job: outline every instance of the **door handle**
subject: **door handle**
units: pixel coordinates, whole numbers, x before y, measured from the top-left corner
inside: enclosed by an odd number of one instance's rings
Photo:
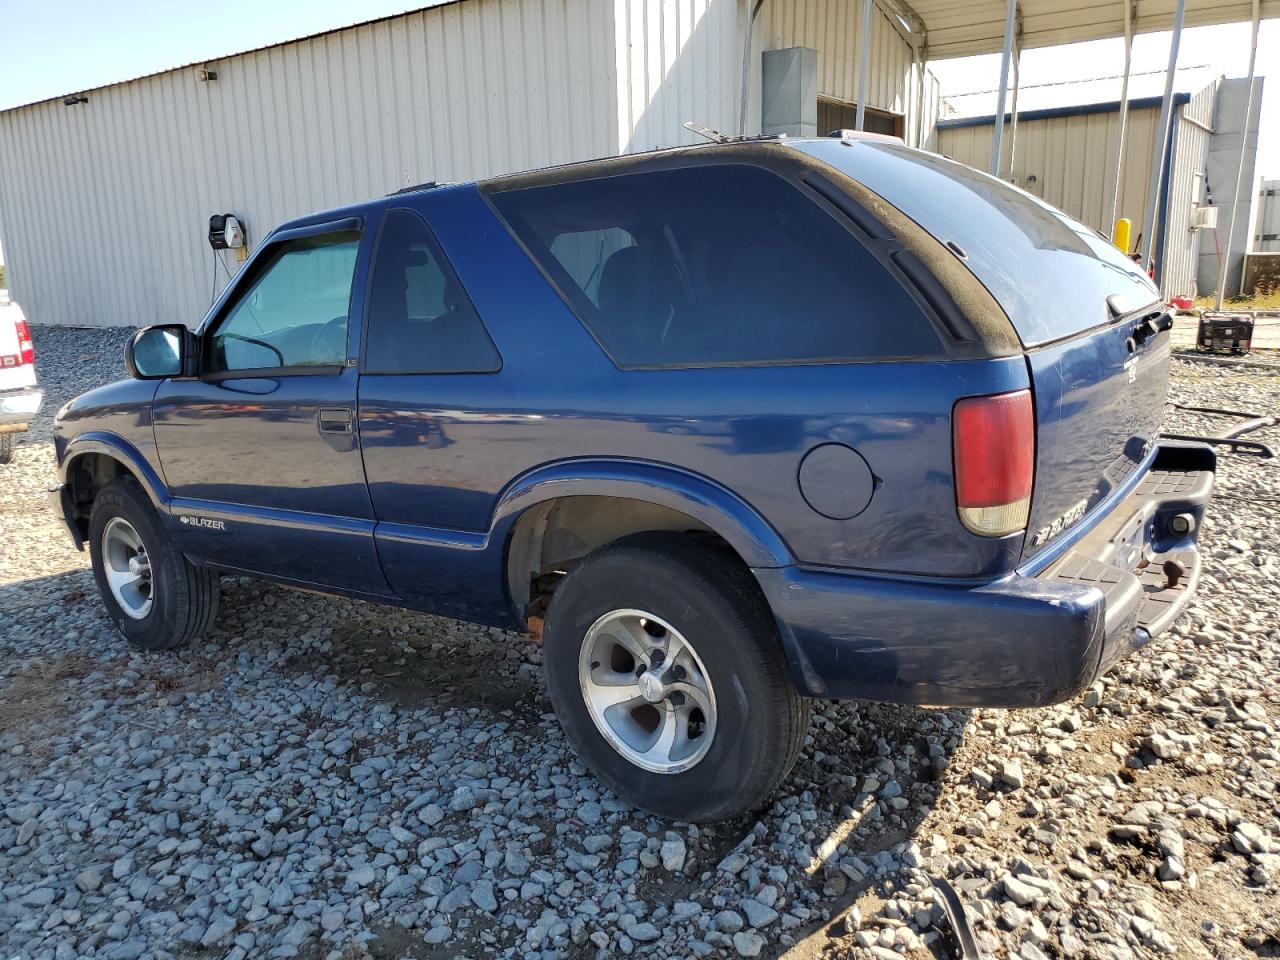
[[[353,430],[353,414],[350,408],[320,407],[317,414],[317,424],[319,432],[327,434],[351,435]]]

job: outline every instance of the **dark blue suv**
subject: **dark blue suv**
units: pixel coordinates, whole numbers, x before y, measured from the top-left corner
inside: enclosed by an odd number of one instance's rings
[[[88,544],[105,607],[127,640],[151,650],[197,638],[214,620],[219,573],[244,574],[507,628],[542,631],[547,687],[567,735],[585,762],[617,793],[654,813],[700,821],[733,816],[764,802],[797,759],[813,697],[923,704],[1027,707],[1065,700],[1166,627],[1188,601],[1200,572],[1196,540],[1214,476],[1211,449],[1158,440],[1168,377],[1171,320],[1149,278],[1099,235],[1029,195],[956,163],[885,140],[849,137],[717,144],[590,162],[464,185],[430,186],[289,222],[267,237],[194,334],[182,325],[147,327],[133,338],[125,360],[134,379],[94,390],[64,407],[56,425],[61,482],[51,496],[78,545]]]

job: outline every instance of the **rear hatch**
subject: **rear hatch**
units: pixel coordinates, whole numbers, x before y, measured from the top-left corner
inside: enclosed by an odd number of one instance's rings
[[[855,141],[850,145],[834,140],[797,142],[793,145],[844,172],[891,203],[951,249],[1003,307],[1024,346],[1031,380],[1037,423],[1035,481],[1023,558],[1032,557],[1080,520],[1132,474],[1149,451],[1161,426],[1168,379],[1170,346],[1159,290],[1136,265],[1096,232],[1029,194],[957,162],[890,142]]]

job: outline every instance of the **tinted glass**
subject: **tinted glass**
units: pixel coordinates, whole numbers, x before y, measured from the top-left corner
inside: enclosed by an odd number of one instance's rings
[[[364,370],[371,373],[488,372],[500,369],[501,360],[482,322],[423,219],[414,212],[399,210],[387,214],[375,257],[369,307]]]
[[[960,163],[893,143],[859,142],[850,148],[834,141],[797,143],[797,147],[837,167],[887,200],[943,242],[952,241],[964,249],[966,265],[1002,305],[1026,346],[1042,345],[1108,321],[1107,297],[1114,294],[1132,311],[1160,299],[1160,293],[1137,265],[1093,230],[1032,195]]]
[[[636,174],[494,193],[497,207],[612,356],[623,366],[678,366],[847,360],[940,354],[939,337],[913,300],[842,224],[780,177],[759,168],[731,164]]]
[[[219,371],[344,364],[347,353],[347,333],[352,283],[359,240],[358,232],[347,231],[281,243],[257,270],[257,275],[216,326],[211,339],[211,369]]]

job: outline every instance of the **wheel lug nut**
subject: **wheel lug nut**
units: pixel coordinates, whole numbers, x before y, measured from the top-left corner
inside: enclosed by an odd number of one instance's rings
[[[638,677],[642,676],[646,671],[646,668],[643,663],[637,665],[635,671],[635,675]]]
[[[685,679],[687,672],[683,666],[678,665],[673,668],[672,673],[674,680],[681,680]]]
[[[651,656],[651,660],[654,666],[660,665],[665,660],[665,654],[663,650],[657,649],[652,652]]]
[[[670,694],[669,699],[673,706],[678,707],[684,705],[686,699],[685,694],[679,691],[675,691]]]

